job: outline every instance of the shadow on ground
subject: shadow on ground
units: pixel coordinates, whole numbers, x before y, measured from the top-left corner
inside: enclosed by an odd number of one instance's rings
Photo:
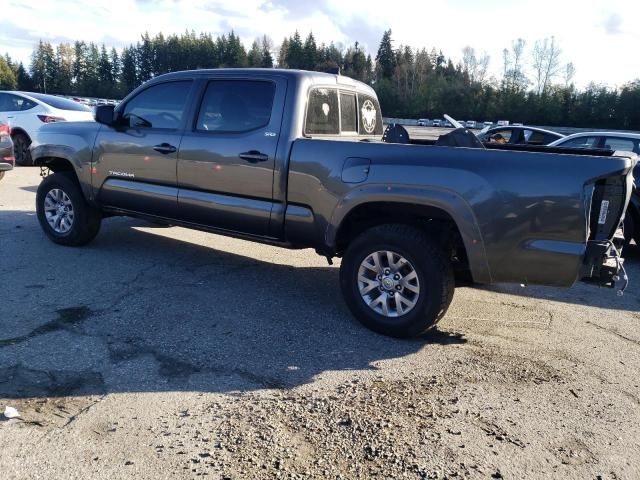
[[[640,311],[640,247],[633,244],[626,248],[623,254],[624,258],[624,266],[626,270],[629,282],[623,296],[618,296],[617,289],[599,287],[578,281],[572,288],[566,288],[545,287],[532,285],[524,287],[513,284],[476,285],[472,287],[495,293],[515,295],[524,297],[607,309],[631,311]]]
[[[343,303],[338,284],[338,268],[325,266],[295,266],[257,260],[254,256],[269,256],[275,250],[246,242],[233,243],[247,252],[231,253],[200,245],[186,229],[177,232],[185,240],[168,237],[165,233],[176,235],[176,229],[156,228],[140,220],[109,219],[93,244],[78,249],[57,246],[45,239],[32,212],[0,212],[0,233],[7,261],[0,264],[0,275],[13,279],[0,308],[0,352],[0,397],[13,398],[150,391],[244,391],[262,388],[291,388],[308,383],[324,371],[375,370],[377,361],[405,357],[431,345],[464,344],[462,336],[437,330],[418,340],[401,341],[374,334],[355,322]],[[208,235],[205,241],[211,245],[222,238]]]

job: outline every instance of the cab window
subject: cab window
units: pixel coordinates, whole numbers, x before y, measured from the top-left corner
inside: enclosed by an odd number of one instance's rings
[[[307,112],[304,131],[306,135],[323,135],[338,134],[340,130],[340,121],[338,103],[338,94],[336,89],[326,88],[317,88],[310,91],[307,108]]]
[[[193,82],[189,80],[164,83],[151,86],[138,94],[125,105],[122,115],[123,121],[125,125],[136,128],[169,129],[177,129],[181,126],[187,103],[187,99]]]
[[[238,133],[259,129],[268,125],[271,117],[275,91],[275,84],[267,81],[222,80],[209,82],[200,109],[196,126],[197,131],[204,131]]]
[[[355,94],[341,92],[340,95],[341,128],[341,132],[357,133],[357,102]]]
[[[360,119],[360,129],[359,131],[361,135],[382,135],[383,131],[383,124],[381,111],[377,98],[366,95],[360,94],[358,96],[358,111]]]

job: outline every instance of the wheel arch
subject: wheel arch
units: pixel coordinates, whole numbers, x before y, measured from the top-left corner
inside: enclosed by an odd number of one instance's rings
[[[13,127],[10,134],[12,138],[16,135],[20,134],[26,136],[30,143],[32,141],[31,136],[21,127]]]
[[[491,277],[481,233],[470,206],[459,195],[447,190],[415,188],[411,187],[405,188],[381,186],[368,187],[351,193],[338,204],[326,232],[325,243],[340,256],[350,241],[363,231],[378,225],[390,223],[416,225],[433,233],[449,232],[453,234],[453,242],[457,238],[463,251],[472,280],[479,283],[491,283]],[[450,236],[442,241],[452,240]]]
[[[93,204],[93,195],[91,187],[91,180],[88,167],[83,169],[80,162],[74,158],[69,148],[64,146],[58,146],[56,148],[48,146],[39,146],[31,150],[34,165],[47,168],[55,173],[65,172],[79,185],[86,200]]]

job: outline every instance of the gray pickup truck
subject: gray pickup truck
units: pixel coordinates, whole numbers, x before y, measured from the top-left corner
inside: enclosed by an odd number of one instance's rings
[[[456,279],[478,283],[509,282],[568,287],[580,280],[613,287],[624,274],[615,239],[632,190],[635,155],[606,152],[578,155],[532,147],[494,150],[485,148],[470,132],[461,128],[434,141],[411,140],[395,127],[384,132],[377,96],[369,86],[339,75],[283,70],[224,69],[178,72],[160,76],[135,89],[119,106],[98,106],[95,123],[61,123],[46,125],[34,140],[31,153],[36,164],[50,169],[37,191],[37,215],[44,232],[53,242],[72,246],[85,244],[95,238],[104,217],[119,215],[143,217],[151,221],[199,229],[290,248],[312,248],[329,260],[341,256],[340,283],[347,305],[359,320],[375,331],[398,337],[417,336],[434,325],[445,313],[451,301]]]

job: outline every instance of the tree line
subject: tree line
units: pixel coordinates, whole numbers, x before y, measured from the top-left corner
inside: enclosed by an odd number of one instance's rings
[[[439,118],[446,112],[455,118],[493,121],[503,119],[530,124],[639,130],[640,126],[640,78],[618,88],[592,84],[578,90],[573,81],[575,66],[562,61],[562,51],[555,38],[541,39],[529,47],[523,39],[514,40],[502,53],[500,75],[489,75],[490,57],[470,47],[464,48],[461,60],[455,62],[436,49],[417,49],[404,45],[395,46],[390,29],[384,33],[374,58],[357,42],[345,48],[342,44],[318,44],[312,32],[304,38],[297,31],[276,45],[268,36],[257,37],[248,50],[234,32],[218,36],[190,31],[179,35],[143,34],[138,42],[119,50],[90,42],[78,41],[54,45],[42,40],[34,47],[28,67],[8,57],[0,57],[0,88],[103,98],[121,98],[134,88],[157,75],[178,70],[227,67],[290,68],[323,71],[336,71],[369,84],[376,90],[385,116],[409,118]]]

